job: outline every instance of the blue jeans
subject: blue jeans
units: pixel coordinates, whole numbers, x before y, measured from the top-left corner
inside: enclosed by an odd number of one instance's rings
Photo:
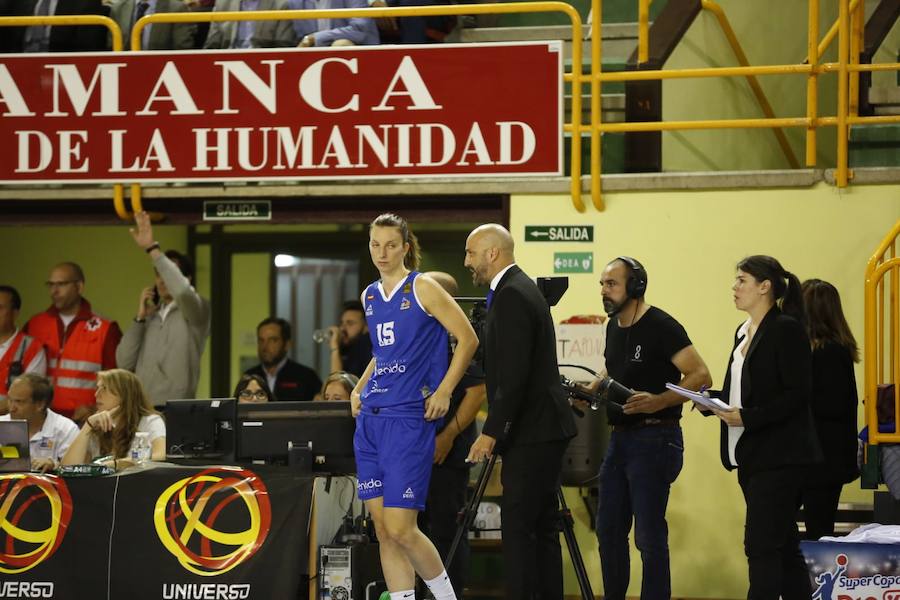
[[[600,469],[598,510],[596,531],[598,536],[605,596],[605,600],[624,600],[629,583],[630,567],[628,537],[634,520],[635,525],[635,543],[641,554],[643,570],[640,600],[655,600],[670,599],[671,593],[667,522],[665,517],[670,487],[680,473],[683,463],[683,441],[681,429],[677,426],[649,426],[612,432],[605,459]]]

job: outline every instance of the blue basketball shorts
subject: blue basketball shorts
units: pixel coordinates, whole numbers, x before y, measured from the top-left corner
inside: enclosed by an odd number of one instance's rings
[[[357,487],[359,499],[363,501],[383,496],[383,506],[424,511],[429,486],[435,445],[436,422],[426,421],[421,416],[403,417],[360,413],[357,417],[354,439],[354,448],[358,481]]]

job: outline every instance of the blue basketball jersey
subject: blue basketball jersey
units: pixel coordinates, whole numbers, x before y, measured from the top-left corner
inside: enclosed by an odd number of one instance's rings
[[[412,271],[389,298],[380,281],[369,284],[362,297],[371,340],[375,368],[361,396],[365,411],[372,409],[392,408],[391,414],[406,413],[420,415],[424,413],[424,399],[434,392],[446,374],[449,357],[448,334],[441,324],[423,309],[415,293],[415,281],[420,273]]]

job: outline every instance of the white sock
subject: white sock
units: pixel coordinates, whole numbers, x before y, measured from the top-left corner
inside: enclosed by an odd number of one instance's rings
[[[390,592],[390,596],[391,600],[415,600],[415,593],[413,589],[409,590],[394,592]]]
[[[424,581],[436,600],[457,600],[456,596],[448,575],[444,569],[438,576],[433,579]]]

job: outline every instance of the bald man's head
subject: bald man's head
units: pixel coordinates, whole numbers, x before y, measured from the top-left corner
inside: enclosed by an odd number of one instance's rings
[[[430,271],[423,274],[428,276],[441,286],[446,292],[452,296],[458,295],[458,285],[454,277],[448,273],[437,271]]]
[[[496,274],[515,261],[514,256],[514,243],[511,235],[507,229],[497,224],[484,224],[472,231],[467,239],[465,265],[473,273],[473,282],[477,285],[489,285]]]

